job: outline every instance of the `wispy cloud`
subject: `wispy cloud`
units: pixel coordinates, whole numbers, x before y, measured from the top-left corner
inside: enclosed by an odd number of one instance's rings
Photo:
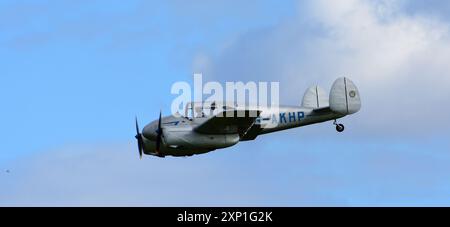
[[[395,143],[372,143],[365,141],[351,141],[351,135],[328,143],[321,143],[321,138],[291,140],[284,135],[274,137],[262,137],[258,143],[244,143],[232,148],[189,158],[172,158],[160,159],[149,157],[139,160],[135,145],[131,144],[101,146],[97,145],[69,146],[19,160],[8,173],[0,174],[0,206],[201,206],[317,206],[420,205],[443,205],[449,203],[448,193],[450,186],[447,181],[450,170],[447,164],[450,158],[446,151],[450,145],[442,142],[438,148],[435,142],[421,142],[399,141]]]

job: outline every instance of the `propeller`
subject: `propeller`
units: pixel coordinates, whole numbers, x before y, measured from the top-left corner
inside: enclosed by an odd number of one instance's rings
[[[160,149],[162,138],[163,131],[161,126],[162,122],[162,114],[160,110],[159,120],[158,123],[158,127],[156,131],[157,135],[156,142],[156,151],[155,149],[156,154],[160,155]]]
[[[160,111],[157,130],[155,131],[156,133],[156,143],[155,150],[156,156],[163,157],[165,156],[160,153],[160,151],[162,140],[163,133],[162,124],[162,112]],[[137,117],[136,118],[136,123],[135,121],[136,127],[136,134],[135,138],[137,139],[138,145],[139,154],[141,159],[142,159],[144,143],[142,135],[139,129]]]
[[[138,147],[140,158],[141,159],[142,159],[143,147],[143,145],[142,134],[141,134],[139,129],[137,117],[136,117],[135,121],[136,127],[136,133],[137,133],[135,137],[136,138],[138,143]]]

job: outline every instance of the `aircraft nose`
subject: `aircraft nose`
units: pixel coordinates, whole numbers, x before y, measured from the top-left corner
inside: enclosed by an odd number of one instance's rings
[[[150,140],[156,140],[157,135],[156,132],[157,129],[155,125],[153,124],[149,124],[145,126],[142,133],[144,137]]]

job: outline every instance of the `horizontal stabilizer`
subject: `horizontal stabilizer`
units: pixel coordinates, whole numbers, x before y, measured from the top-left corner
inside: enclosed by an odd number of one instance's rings
[[[330,113],[333,111],[329,108],[331,107],[321,107],[323,108],[319,108],[312,110],[315,112],[313,113],[321,114],[325,114]]]

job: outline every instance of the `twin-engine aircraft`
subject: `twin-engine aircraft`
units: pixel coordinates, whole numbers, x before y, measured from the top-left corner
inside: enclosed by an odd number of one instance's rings
[[[187,103],[184,115],[162,117],[160,112],[159,119],[145,126],[141,134],[136,118],[136,136],[140,158],[144,154],[160,157],[171,156],[191,156],[195,154],[201,154],[235,145],[241,141],[255,140],[260,135],[332,120],[338,132],[344,132],[344,125],[335,121],[340,118],[358,112],[361,107],[361,103],[359,91],[352,81],[344,77],[336,80],[332,86],[329,97],[323,89],[317,86],[312,86],[305,92],[301,106],[281,106],[276,110],[265,108],[240,107],[236,105],[220,104],[215,102],[211,103]]]

